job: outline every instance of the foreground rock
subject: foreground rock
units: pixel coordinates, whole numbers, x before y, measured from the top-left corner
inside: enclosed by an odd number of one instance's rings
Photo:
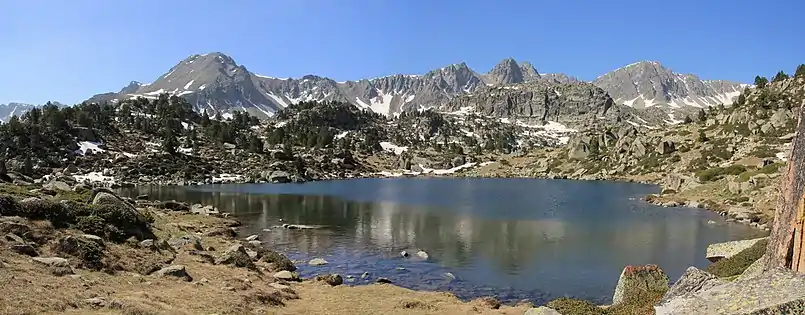
[[[524,315],[562,315],[562,314],[555,310],[548,307],[542,306],[541,307],[533,308],[530,309],[525,312]]]
[[[719,285],[692,295],[679,296],[666,301],[662,304],[655,307],[657,315],[686,314],[802,314],[805,309],[805,276],[795,274],[789,270],[781,269],[772,269],[761,276],[745,280],[741,280]]]
[[[621,304],[629,296],[636,296],[644,292],[664,292],[668,290],[669,279],[662,269],[655,265],[646,265],[644,266],[628,266],[624,268],[617,284],[613,297],[613,305]]]
[[[706,253],[706,257],[709,261],[714,262],[725,258],[729,258],[765,239],[768,237],[760,238],[746,240],[742,240],[720,243],[712,244],[707,247]]]
[[[726,282],[717,278],[716,276],[701,270],[695,267],[689,267],[681,277],[674,284],[663,297],[659,304],[662,305],[667,303],[672,300],[693,295],[699,292],[707,290],[716,286],[724,284]]]

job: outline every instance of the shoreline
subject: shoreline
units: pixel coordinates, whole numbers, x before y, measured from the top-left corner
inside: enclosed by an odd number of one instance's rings
[[[340,276],[326,274],[303,280],[292,271],[288,279],[276,278],[289,276],[276,268],[280,258],[267,262],[258,257],[281,257],[290,263],[284,255],[261,245],[258,235],[242,235],[237,228],[242,225],[226,213],[215,211],[194,213],[197,205],[160,200],[123,198],[116,197],[154,218],[154,239],[130,240],[118,244],[105,236],[100,237],[104,250],[102,257],[117,257],[116,263],[101,259],[104,266],[99,270],[88,268],[83,254],[65,251],[62,245],[55,247],[23,240],[26,244],[33,245],[39,257],[60,253],[68,259],[70,272],[60,276],[51,276],[52,268],[43,270],[20,253],[5,253],[0,260],[0,270],[15,278],[42,281],[47,285],[65,285],[71,293],[69,281],[93,281],[92,287],[105,287],[108,294],[75,295],[81,299],[64,306],[52,306],[47,298],[45,302],[27,301],[45,308],[40,310],[42,314],[61,313],[74,307],[82,313],[104,313],[108,308],[147,309],[154,306],[126,298],[155,289],[154,284],[164,285],[167,291],[189,286],[221,298],[233,292],[241,299],[236,308],[270,308],[280,314],[306,313],[316,313],[324,308],[333,307],[332,299],[339,296],[357,299],[364,295],[386,295],[398,301],[388,305],[372,305],[372,314],[379,308],[388,314],[433,313],[462,314],[467,311],[503,314],[521,314],[535,305],[528,303],[504,305],[492,298],[458,299],[452,292],[413,290],[391,284],[380,274],[373,284],[340,285],[346,281]],[[16,191],[18,202],[38,202],[30,199],[46,200],[50,199],[47,189],[16,186],[3,186],[6,193]],[[95,189],[88,199],[86,189],[80,193],[71,190],[57,191],[51,198],[77,200],[87,200],[93,205],[105,189]],[[51,240],[63,245],[71,237],[94,239],[76,232],[73,228],[48,228]],[[37,230],[40,223],[23,218],[21,222],[32,230]],[[208,284],[218,281],[228,282],[223,291],[217,287],[212,291]],[[247,284],[232,284],[227,281],[233,274]],[[135,267],[143,262],[154,264],[145,271]],[[7,215],[0,212],[0,225],[9,223]],[[324,304],[309,310],[309,300]],[[205,305],[205,310],[233,306]],[[146,286],[130,284],[134,278]],[[32,236],[23,233],[25,239]],[[115,268],[106,264],[118,264]],[[182,294],[163,292],[170,295]]]
[[[681,207],[707,210],[728,217],[727,222],[735,222],[765,231],[770,231],[772,218],[761,217],[761,219],[752,220],[738,216],[732,215],[726,210],[730,205],[726,203],[708,202],[695,199],[677,197],[676,194],[662,194],[667,188],[663,186],[662,179],[646,180],[627,177],[612,177],[608,178],[596,177],[577,177],[562,175],[528,176],[516,176],[500,175],[494,176],[466,175],[467,171],[471,171],[477,168],[473,167],[449,174],[402,174],[397,176],[389,175],[384,175],[379,172],[362,176],[315,179],[297,182],[284,182],[245,181],[233,180],[216,183],[193,183],[187,184],[169,183],[163,184],[150,182],[140,183],[131,183],[127,186],[121,186],[113,189],[126,188],[133,188],[143,186],[175,186],[179,187],[230,184],[302,184],[311,182],[332,181],[339,181],[355,179],[396,178],[462,178],[485,179],[531,179],[552,180],[597,181],[620,183],[631,183],[655,186],[659,188],[659,193],[642,196],[640,200],[649,204],[669,208]],[[107,186],[108,182],[86,182],[85,184],[95,185],[99,184]],[[235,175],[231,178],[243,178],[243,175]],[[758,223],[763,219],[765,223]]]

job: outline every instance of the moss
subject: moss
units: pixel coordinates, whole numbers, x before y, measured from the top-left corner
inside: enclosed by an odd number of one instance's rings
[[[32,186],[1,184],[0,184],[0,195],[8,195],[12,197],[22,198],[29,197],[33,197],[37,195],[30,192],[30,190],[36,188]]]
[[[605,314],[612,315],[629,315],[654,314],[654,306],[660,301],[667,290],[657,291],[653,291],[635,290],[633,294],[625,296],[622,302],[607,309]]]
[[[776,162],[765,166],[761,168],[758,172],[761,173],[766,174],[770,174],[778,172],[779,170],[784,164]]]
[[[81,266],[85,268],[99,270],[104,266],[102,261],[104,256],[103,251],[105,246],[101,243],[81,237],[68,236],[60,240],[56,246],[55,250],[58,252],[76,257],[81,261]]]
[[[729,258],[722,259],[708,266],[707,271],[719,277],[728,277],[742,274],[749,266],[764,254],[769,241],[765,239],[760,241],[759,241],[751,247],[742,251],[735,255]]]
[[[561,314],[588,315],[604,315],[608,313],[603,309],[590,302],[582,300],[563,297],[551,301],[546,304],[546,306],[557,311]]]
[[[92,215],[90,216],[86,216],[79,218],[77,223],[75,224],[74,228],[86,233],[99,236],[105,236],[106,232],[106,223],[104,219],[97,216]]]
[[[85,202],[89,197],[92,191],[86,190],[80,192],[72,191],[61,191],[56,195],[56,199],[61,200],[68,200],[78,202]]]
[[[761,158],[775,157],[777,152],[770,147],[765,145],[763,145],[755,148],[755,149],[749,154],[756,157]]]
[[[713,181],[720,179],[725,175],[739,175],[746,171],[746,167],[742,165],[736,165],[732,165],[726,168],[717,167],[697,172],[696,173],[697,178],[702,182]]]

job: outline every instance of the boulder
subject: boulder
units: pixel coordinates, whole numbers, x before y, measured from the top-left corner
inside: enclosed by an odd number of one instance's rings
[[[291,181],[289,176],[291,175],[286,172],[282,171],[275,171],[271,172],[268,178],[267,178],[269,182],[274,183],[287,183]]]
[[[155,272],[155,275],[159,277],[176,277],[188,282],[192,282],[193,278],[186,271],[186,267],[182,265],[172,265],[161,269]]]
[[[725,258],[729,258],[737,254],[742,251],[751,247],[761,240],[767,239],[767,237],[760,238],[745,240],[733,241],[729,242],[717,243],[709,245],[706,250],[706,257],[709,261],[714,262]]]
[[[324,282],[332,286],[337,286],[343,284],[343,277],[337,274],[329,274],[327,275],[321,275],[316,277],[315,280]]]
[[[670,154],[676,151],[675,143],[671,141],[663,141],[658,144],[658,145],[656,150],[658,154],[665,155]]]
[[[528,309],[524,314],[525,315],[562,315],[562,314],[555,310],[551,308],[544,306],[540,306],[540,307]]]
[[[637,294],[641,291],[652,292],[665,292],[668,288],[669,279],[665,273],[656,265],[651,264],[643,266],[626,266],[622,271],[613,296],[613,300],[612,304],[616,305],[624,301],[626,297]]]
[[[274,278],[289,281],[295,281],[299,280],[298,275],[292,272],[285,270],[277,272],[273,276]]]
[[[50,267],[70,267],[69,261],[66,259],[59,257],[33,257],[32,260]]]
[[[773,268],[757,277],[745,280],[728,282],[693,294],[673,298],[655,307],[656,315],[709,314],[800,314],[805,304],[805,276],[795,274],[791,270],[779,268]]]
[[[190,208],[191,213],[205,215],[213,215],[221,213],[211,205],[192,204],[191,209]]]
[[[34,257],[38,256],[38,253],[34,247],[29,244],[15,244],[10,246],[10,249],[16,253],[29,256]]]
[[[251,258],[246,251],[243,245],[239,244],[235,244],[229,248],[220,256],[215,260],[215,264],[220,264],[231,265],[237,267],[243,267],[251,269],[255,269],[255,266]]]
[[[329,263],[325,260],[320,258],[313,258],[315,259],[310,260],[308,264],[312,266],[319,266],[328,264]]]
[[[52,181],[43,185],[43,188],[46,189],[54,191],[72,191],[72,187],[66,183],[61,181]]]
[[[658,304],[659,305],[665,304],[672,300],[688,295],[692,295],[719,285],[726,283],[725,281],[719,279],[714,275],[701,270],[695,267],[689,267],[685,272],[666,293]]]
[[[172,248],[177,249],[183,248],[184,246],[192,244],[192,248],[196,250],[204,250],[204,248],[199,237],[192,235],[188,234],[180,237],[170,238],[167,242]]]

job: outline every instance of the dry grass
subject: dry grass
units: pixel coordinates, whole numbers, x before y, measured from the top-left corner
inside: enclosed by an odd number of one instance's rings
[[[526,306],[491,309],[490,303],[462,302],[449,293],[414,291],[391,285],[343,286],[334,287],[312,281],[285,284],[291,287],[280,290],[268,285],[276,281],[266,269],[253,270],[212,264],[189,245],[174,252],[166,249],[156,250],[137,248],[131,244],[106,242],[103,261],[107,272],[76,268],[80,264],[75,257],[59,255],[70,260],[76,275],[55,276],[53,269],[32,261],[30,257],[11,252],[5,239],[0,239],[0,314],[119,314],[136,315],[169,314],[424,314],[521,314],[526,310]],[[203,233],[217,229],[228,228],[232,221],[213,217],[155,211],[154,232],[160,240],[190,234]],[[56,230],[46,221],[28,221],[27,225],[47,236],[38,248],[42,257],[59,256],[52,244],[65,236],[81,234],[72,230]],[[192,282],[141,274],[170,264],[186,266],[186,270],[193,278]],[[200,236],[204,250],[212,247],[218,250],[200,252],[215,257],[237,241],[224,236]],[[270,269],[269,263],[257,262],[258,266]]]
[[[526,306],[511,307],[502,305],[499,309],[493,309],[483,303],[462,302],[450,293],[442,292],[427,292],[415,291],[387,284],[376,284],[350,287],[346,286],[340,286],[332,287],[318,283],[304,282],[293,286],[300,296],[300,300],[291,300],[287,302],[285,307],[271,310],[270,314],[368,314],[483,314],[522,314],[527,310]]]

